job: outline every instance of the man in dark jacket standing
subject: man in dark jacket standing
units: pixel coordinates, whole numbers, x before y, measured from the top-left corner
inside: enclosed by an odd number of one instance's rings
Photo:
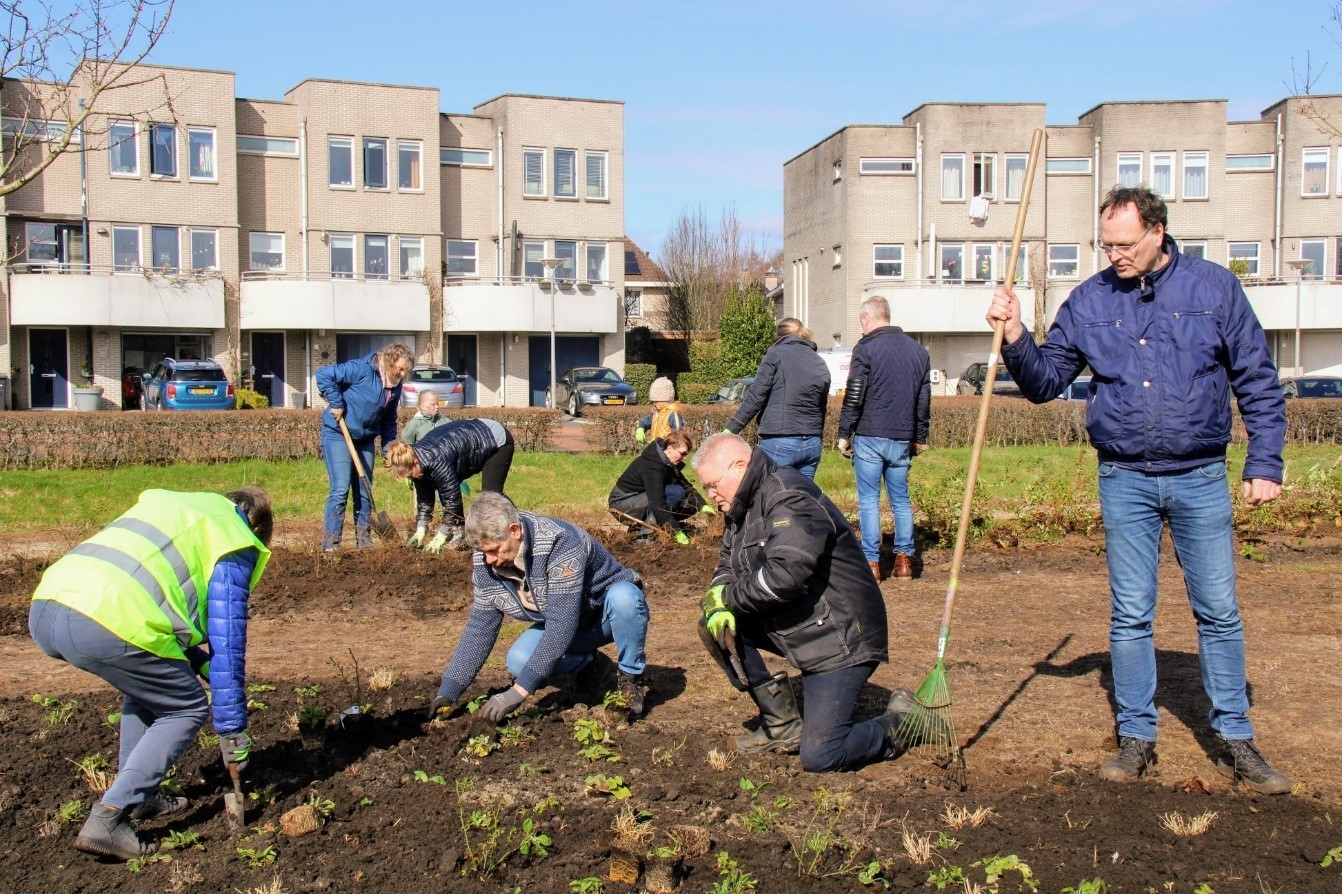
[[[1080,284],[1061,307],[1042,346],[1025,332],[1013,290],[999,289],[987,314],[988,323],[1005,325],[1003,357],[1023,393],[1036,403],[1055,398],[1088,363],[1093,373],[1086,425],[1099,459],[1099,495],[1105,532],[1112,607],[1110,641],[1117,709],[1118,754],[1099,768],[1101,777],[1115,781],[1136,779],[1156,762],[1156,661],[1152,631],[1157,599],[1157,572],[1163,524],[1168,522],[1198,628],[1202,681],[1213,706],[1208,720],[1222,743],[1217,770],[1269,795],[1290,791],[1290,780],[1268,764],[1256,747],[1249,718],[1243,629],[1236,598],[1231,505],[1224,452],[1231,436],[1230,394],[1234,393],[1249,437],[1242,492],[1249,505],[1265,504],[1279,496],[1285,428],[1284,400],[1265,335],[1237,278],[1223,267],[1181,254],[1166,232],[1168,212],[1162,198],[1147,188],[1114,187],[1100,207],[1101,248],[1113,265]]]
[[[708,506],[683,475],[684,460],[693,449],[693,441],[685,431],[672,431],[663,438],[654,439],[627,468],[617,481],[608,498],[608,506],[630,517],[671,530],[679,544],[688,545],[690,541],[683,524],[685,520]]]
[[[839,426],[838,449],[854,462],[863,550],[874,578],[880,580],[880,487],[884,479],[894,521],[894,578],[913,578],[912,557],[915,551],[913,514],[908,489],[909,460],[920,450],[926,450],[930,419],[930,356],[925,348],[891,323],[888,300],[875,295],[862,303],[858,318],[864,334],[853,351]]]
[[[722,433],[708,437],[692,461],[710,496],[724,513],[726,528],[712,584],[702,602],[701,637],[736,689],[749,692],[761,712],[761,727],[751,736],[736,736],[732,745],[741,752],[800,750],[802,768],[817,773],[892,756],[896,751],[894,740],[902,716],[914,703],[908,690],[896,690],[885,715],[858,723],[852,720],[860,692],[876,665],[888,659],[886,612],[879,589],[868,570],[855,537],[842,514],[814,484],[794,469],[778,467],[763,451],[754,451],[737,435]],[[806,711],[804,723],[785,672],[771,674],[759,653],[761,649],[780,655],[801,671]]]

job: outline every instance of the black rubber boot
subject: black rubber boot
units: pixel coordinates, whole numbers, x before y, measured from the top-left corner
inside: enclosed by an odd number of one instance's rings
[[[780,672],[760,686],[751,688],[750,693],[760,711],[761,726],[749,734],[731,737],[732,749],[742,753],[755,753],[768,752],[797,753],[800,749],[803,723],[787,673]]]
[[[1155,742],[1143,740],[1133,737],[1121,737],[1119,741],[1119,750],[1116,756],[1100,766],[1098,775],[1105,780],[1119,782],[1136,780],[1146,773],[1148,769],[1156,764]]]
[[[78,850],[98,856],[125,862],[137,857],[153,855],[158,845],[142,842],[130,825],[127,811],[100,804],[94,807],[76,839],[74,845]]]

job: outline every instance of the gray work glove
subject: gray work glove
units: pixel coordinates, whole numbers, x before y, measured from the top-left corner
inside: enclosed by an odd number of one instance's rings
[[[525,696],[518,693],[512,686],[508,689],[493,696],[484,704],[480,711],[481,716],[494,723],[500,723],[510,714],[525,700]]]
[[[434,698],[430,704],[427,714],[427,720],[432,721],[451,712],[454,705],[454,701],[443,696],[439,696]]]
[[[248,732],[244,730],[228,736],[220,736],[219,744],[223,760],[226,766],[233,764],[237,765],[239,771],[245,770],[250,758],[250,753],[253,742]]]

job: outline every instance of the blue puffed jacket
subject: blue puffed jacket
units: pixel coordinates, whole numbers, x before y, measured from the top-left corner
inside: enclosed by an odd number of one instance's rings
[[[1142,278],[1120,279],[1111,267],[1078,285],[1060,308],[1044,343],[1037,346],[1028,332],[1003,350],[1003,359],[1024,394],[1037,404],[1053,399],[1089,364],[1093,374],[1087,404],[1087,430],[1101,460],[1148,473],[1189,469],[1223,459],[1232,434],[1231,393],[1236,399],[1250,439],[1243,477],[1282,482],[1286,406],[1264,332],[1238,279],[1222,266],[1180,254],[1173,239],[1167,236],[1164,249],[1171,260],[1159,270]]]
[[[215,731],[222,736],[232,735],[247,728],[247,698],[245,676],[245,661],[249,594],[251,578],[258,558],[257,550],[248,548],[228,554],[217,563],[212,573],[207,590],[207,621],[208,651],[199,646],[187,649],[187,657],[199,673],[203,662],[208,661],[212,715]]]
[[[345,422],[354,441],[367,441],[380,434],[383,451],[396,437],[397,412],[401,398],[401,385],[393,387],[389,400],[376,364],[375,354],[320,368],[316,371],[315,378],[319,391],[329,405],[322,413],[322,427],[338,438],[342,437],[338,424],[330,412],[330,408],[343,408]]]

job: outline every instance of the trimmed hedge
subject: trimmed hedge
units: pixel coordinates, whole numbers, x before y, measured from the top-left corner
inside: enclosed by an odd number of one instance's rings
[[[316,457],[320,452],[320,410],[276,410],[262,412],[64,413],[0,412],[0,470],[105,468],[135,464],[215,463],[247,459],[280,460]],[[511,431],[519,451],[542,451],[561,418],[559,411],[536,408],[472,408],[448,413],[454,418],[488,417],[497,420]],[[415,411],[402,408],[400,415],[402,426]]]

